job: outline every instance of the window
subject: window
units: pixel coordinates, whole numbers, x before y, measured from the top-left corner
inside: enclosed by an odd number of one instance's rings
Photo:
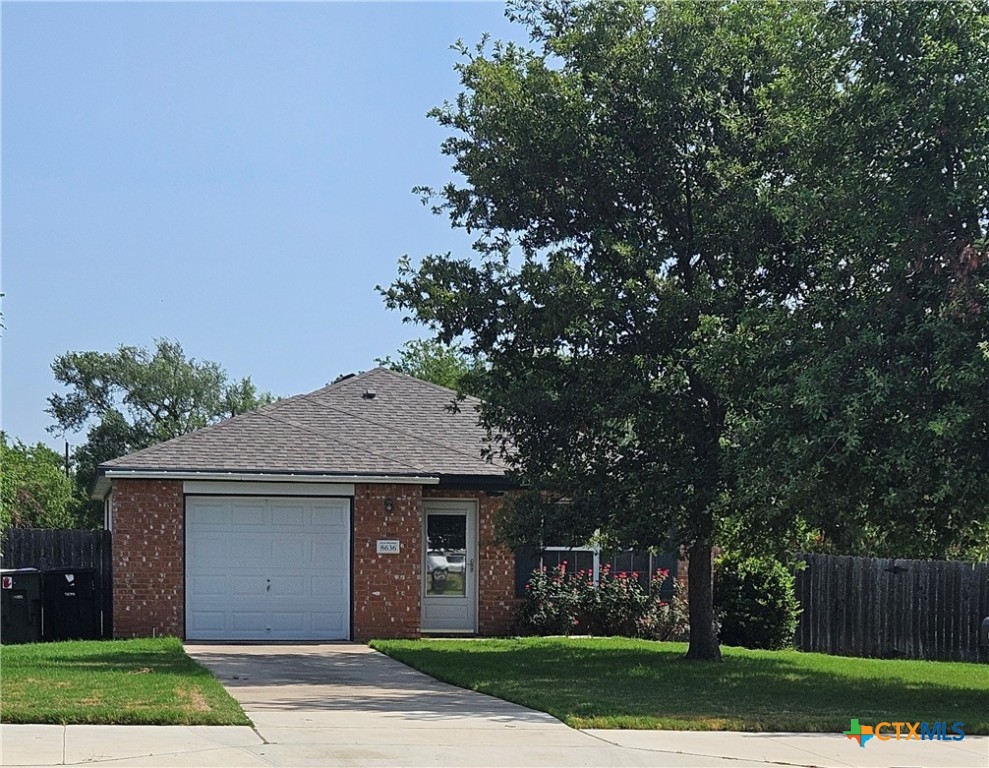
[[[613,573],[624,572],[628,574],[637,573],[639,582],[644,588],[648,588],[657,570],[661,569],[669,572],[669,576],[661,587],[661,593],[668,597],[672,596],[672,579],[677,573],[677,553],[665,553],[655,554],[642,550],[606,551],[593,547],[567,547],[547,546],[540,550],[521,551],[516,553],[516,573],[517,595],[524,596],[524,586],[535,569],[542,568],[552,569],[566,561],[568,571],[590,571],[595,582],[599,580],[601,566],[608,563]]]

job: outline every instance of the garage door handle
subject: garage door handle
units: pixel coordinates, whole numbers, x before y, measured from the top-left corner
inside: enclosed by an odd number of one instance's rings
[[[270,580],[269,578],[267,581],[266,591],[269,592],[270,592],[271,587]]]

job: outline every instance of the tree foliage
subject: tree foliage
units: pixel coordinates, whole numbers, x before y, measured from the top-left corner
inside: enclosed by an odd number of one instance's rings
[[[252,410],[273,401],[271,393],[260,393],[249,377],[232,382],[218,363],[187,358],[180,344],[163,338],[155,342],[154,350],[123,345],[113,352],[69,352],[56,358],[52,365],[56,381],[69,389],[67,393],[55,393],[49,399],[48,412],[56,423],[50,430],[54,432],[78,431],[87,428],[87,441],[73,453],[79,487],[87,489],[95,478],[96,467],[101,463],[147,446],[182,435],[229,417]]]
[[[31,447],[18,440],[9,443],[6,434],[0,432],[0,531],[11,527],[28,528],[63,528],[90,527],[81,515],[83,500],[76,495],[74,483],[66,472],[64,458],[41,442]]]
[[[777,130],[773,140],[793,157],[793,182],[780,198],[781,208],[811,234],[818,256],[797,310],[772,348],[774,362],[757,377],[746,429],[752,451],[745,469],[749,490],[765,500],[757,524],[779,512],[785,526],[794,508],[820,530],[820,547],[838,552],[899,557],[987,557],[989,550],[989,361],[980,345],[989,335],[989,250],[985,241],[989,207],[989,19],[985,4],[866,3],[836,5],[818,21],[823,36],[843,44],[808,50],[809,55],[829,55],[841,90],[826,100],[814,89],[793,89],[793,101],[806,116],[802,131]]]
[[[629,2],[601,4],[522,2],[509,13],[529,30],[533,48],[498,43],[460,50],[461,95],[431,114],[452,133],[442,146],[462,181],[422,192],[453,224],[477,235],[474,257],[427,256],[416,267],[406,258],[385,297],[388,307],[408,309],[443,341],[466,337],[465,352],[487,361],[477,379],[492,442],[533,492],[516,499],[503,530],[510,539],[586,539],[597,529],[629,546],[651,546],[672,535],[690,549],[690,657],[718,658],[710,591],[710,548],[726,526],[779,547],[797,519],[814,526],[859,510],[896,488],[904,504],[942,509],[915,475],[935,434],[963,436],[943,443],[957,470],[973,490],[957,495],[959,507],[986,481],[969,473],[983,455],[975,443],[984,433],[984,364],[973,341],[985,326],[985,257],[977,244],[985,226],[985,115],[986,81],[986,8],[972,4],[902,4]],[[917,444],[897,420],[924,401],[940,416],[913,423],[928,441]],[[931,370],[920,376],[908,363],[920,351]]]
[[[474,394],[470,380],[472,372],[479,371],[482,366],[477,360],[468,356],[457,344],[444,344],[432,339],[416,339],[405,343],[399,351],[397,360],[388,356],[376,359],[376,363],[401,373],[465,394]]]
[[[148,444],[170,439],[270,402],[274,398],[268,393],[259,393],[249,377],[237,382],[228,381],[227,374],[218,363],[187,358],[180,344],[166,339],[156,341],[154,351],[132,346],[120,346],[115,352],[70,352],[56,358],[52,365],[56,381],[70,388],[68,394],[53,394],[49,399],[49,411],[59,431],[77,431],[93,418],[102,419],[113,413],[122,417],[131,426],[131,441],[135,444]]]

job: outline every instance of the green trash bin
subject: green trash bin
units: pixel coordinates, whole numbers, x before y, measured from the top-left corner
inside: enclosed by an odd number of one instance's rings
[[[0,569],[0,643],[7,644],[41,642],[42,638],[42,572],[37,568]]]

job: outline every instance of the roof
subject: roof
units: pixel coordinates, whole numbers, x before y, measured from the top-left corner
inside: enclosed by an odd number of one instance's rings
[[[358,375],[347,377],[312,393],[287,398],[245,414],[101,464],[94,496],[104,496],[109,487],[107,472],[114,476],[144,472],[193,476],[206,474],[374,477],[437,478],[442,482],[467,481],[505,486],[505,465],[482,457],[487,432],[478,424],[478,399],[469,397],[453,406],[458,395],[451,390],[381,367]]]

